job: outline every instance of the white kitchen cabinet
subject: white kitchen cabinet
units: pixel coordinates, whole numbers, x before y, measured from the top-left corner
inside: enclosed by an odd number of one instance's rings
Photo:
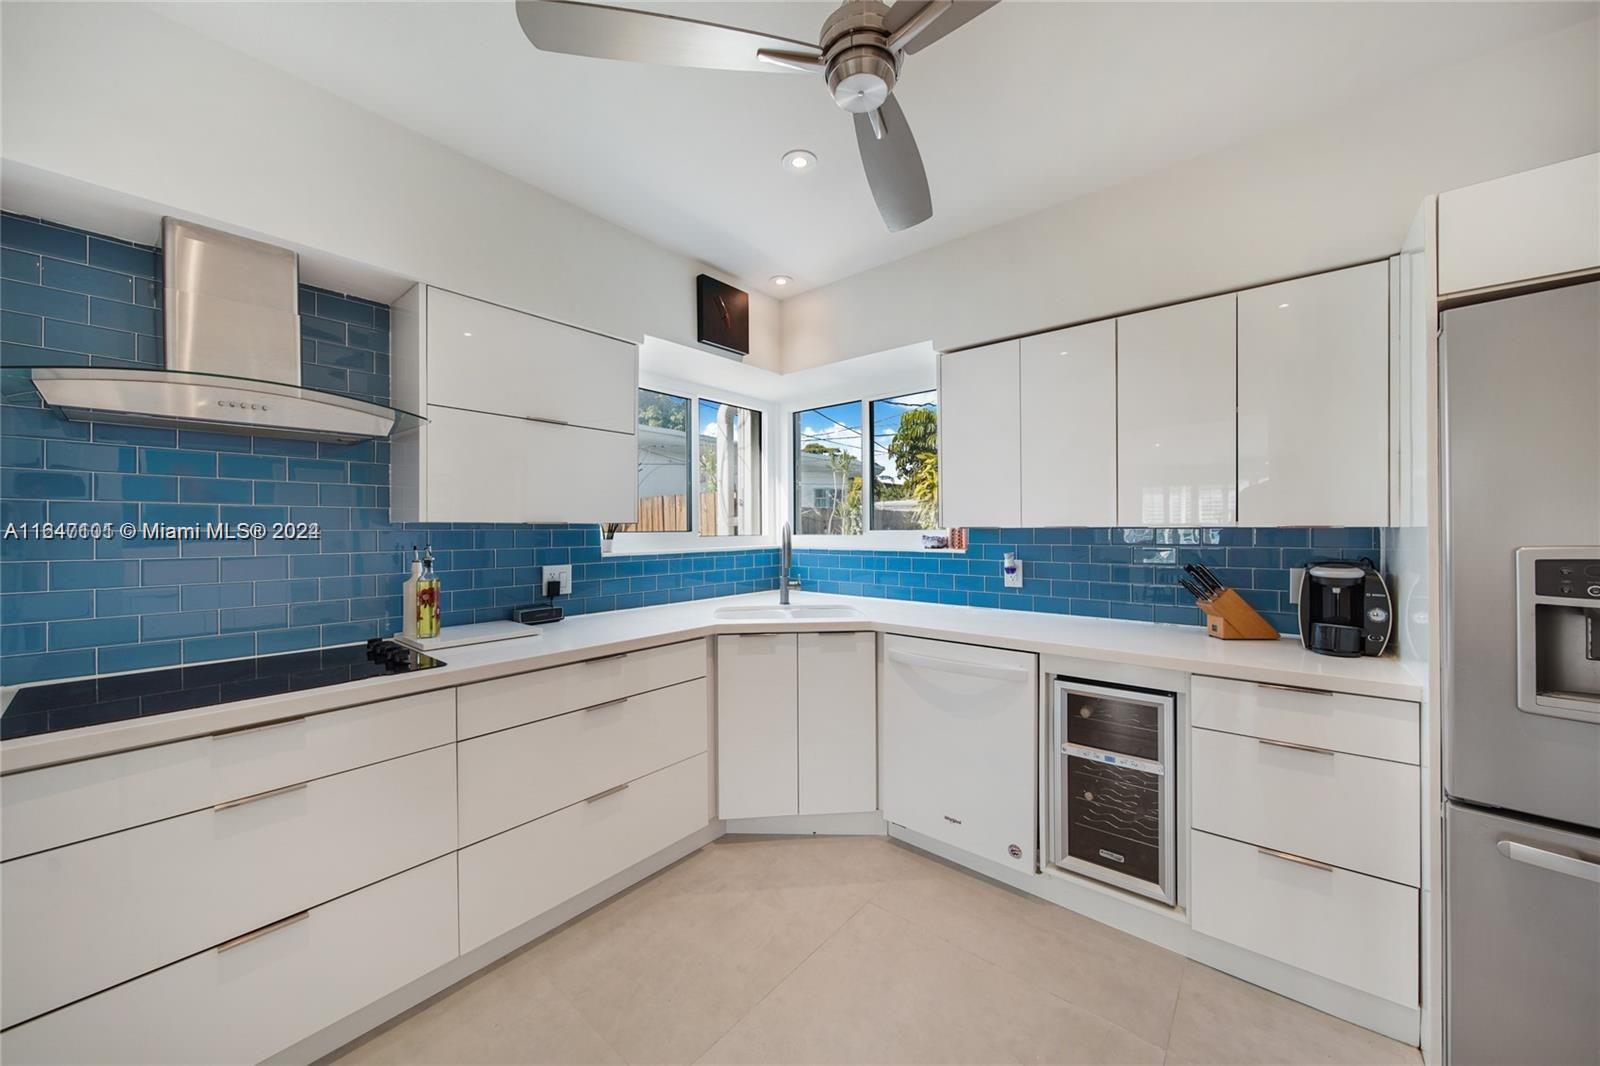
[[[885,819],[982,858],[1025,872],[1035,872],[1038,765],[1036,751],[1039,709],[1038,658],[1033,654],[886,634],[883,640],[880,693],[883,743],[881,802]]]
[[[427,288],[427,403],[551,421],[555,423],[632,434],[636,424],[637,348],[622,341],[439,288]]]
[[[509,931],[705,827],[709,819],[707,756],[703,753],[460,850],[460,941],[463,954]]]
[[[1111,526],[1117,522],[1117,349],[1116,322],[1109,320],[1023,338],[1020,353],[1020,523],[1025,526]]]
[[[1600,268],[1600,154],[1591,154],[1441,194],[1438,199],[1438,290],[1441,297],[1510,285]]]
[[[0,898],[6,949],[0,959],[5,995],[0,1011],[7,1026],[129,979],[456,849],[456,756],[451,744],[66,846],[0,863]]]
[[[877,810],[876,637],[870,632],[798,633],[798,812],[804,816]]]
[[[427,409],[429,424],[396,436],[391,453],[409,481],[416,470],[418,493],[416,508],[396,514],[394,521],[585,522],[632,521],[636,514],[636,436],[553,424],[430,405]]]
[[[1416,765],[1420,759],[1420,706],[1413,702],[1196,675],[1191,680],[1191,718],[1193,726]]]
[[[457,690],[458,735],[461,740],[674,685],[707,675],[707,645],[699,639],[577,662],[463,686]]]
[[[1247,525],[1382,526],[1388,522],[1389,263],[1379,262],[1243,291],[1238,296],[1238,521]]]
[[[448,743],[454,741],[455,690],[446,689],[83,760],[0,777],[0,857],[7,860],[164,819]]]
[[[633,345],[492,304],[418,285],[393,304],[392,400],[397,407],[426,416],[427,423],[397,431],[391,441],[390,508],[393,521],[630,522],[636,513],[637,452],[636,443],[637,350]]]
[[[755,634],[717,637],[717,681],[719,816],[725,819],[864,812],[877,809],[876,637],[870,632]]]
[[[1117,411],[1118,523],[1130,526],[1216,525],[1235,522],[1234,490],[1237,476],[1235,346],[1236,295],[1230,294],[1129,315],[1117,320]]]
[[[798,657],[795,633],[720,636],[716,640],[717,688],[718,814],[724,819],[793,815],[798,813]]]
[[[204,951],[0,1034],[0,1057],[15,1063],[217,1064],[261,1062],[457,957],[457,860],[454,852],[265,928],[252,938]]]
[[[458,747],[460,843],[465,846],[707,750],[707,687],[704,678],[635,696],[625,697],[462,742]]]
[[[1016,526],[1021,524],[1020,341],[1013,340],[940,356],[939,378],[940,408],[939,416],[941,521],[948,526]]]
[[[1190,909],[1193,930],[1408,1007],[1418,1004],[1418,953],[1419,891],[1415,888],[1196,830],[1190,834]]]

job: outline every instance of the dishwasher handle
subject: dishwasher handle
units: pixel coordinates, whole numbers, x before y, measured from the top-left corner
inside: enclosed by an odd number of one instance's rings
[[[1031,678],[1033,672],[1025,667],[991,665],[953,660],[898,650],[890,650],[885,654],[889,660],[909,666],[939,671],[946,673],[1011,681],[1024,681]]]

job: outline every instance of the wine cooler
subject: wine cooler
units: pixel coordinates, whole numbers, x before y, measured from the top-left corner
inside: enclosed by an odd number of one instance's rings
[[[1054,866],[1174,905],[1176,901],[1174,841],[1174,739],[1176,696],[1168,693],[1059,679],[1053,682],[1050,861]]]

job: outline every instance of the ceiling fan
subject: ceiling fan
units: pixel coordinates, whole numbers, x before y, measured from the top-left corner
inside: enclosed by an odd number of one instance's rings
[[[887,228],[893,233],[916,225],[932,216],[931,196],[923,163],[904,113],[892,94],[905,56],[920,51],[967,23],[1000,0],[899,0],[891,6],[876,0],[846,0],[824,21],[817,44],[677,16],[567,0],[517,0],[517,17],[528,40],[541,50],[600,58],[736,71],[822,73],[838,107],[854,115],[856,137],[868,183]]]

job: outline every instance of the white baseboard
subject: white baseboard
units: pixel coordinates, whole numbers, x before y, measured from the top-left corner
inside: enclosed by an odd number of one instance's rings
[[[1051,874],[1028,874],[961,850],[899,825],[889,824],[889,836],[999,882],[1044,899],[1306,1005],[1415,1047],[1422,1037],[1420,1009],[1397,1004],[1192,931],[1184,912],[1130,896],[1087,880]]]
[[[268,1059],[268,1063],[301,1065],[321,1060],[463,981],[494,962],[514,952],[723,835],[723,824],[714,820],[700,830],[545,913],[450,962]]]
[[[887,824],[878,811],[823,815],[803,815],[725,820],[727,834],[778,835],[867,835],[884,836],[887,832]]]

